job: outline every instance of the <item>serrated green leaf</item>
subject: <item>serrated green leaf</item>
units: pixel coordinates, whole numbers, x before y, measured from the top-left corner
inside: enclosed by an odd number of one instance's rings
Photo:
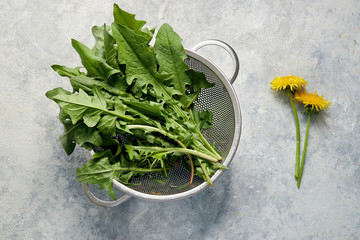
[[[106,105],[106,101],[105,98],[103,94],[99,89],[100,88],[94,87],[93,90],[94,97],[93,100],[93,104],[100,106],[103,109],[105,109],[107,104]]]
[[[163,83],[168,77],[157,72],[157,65],[153,48],[148,46],[147,40],[142,36],[138,34],[134,31],[117,23],[113,23],[112,26],[113,35],[118,45],[118,59],[121,64],[126,64],[126,80],[129,85],[135,81],[134,85],[142,90],[145,94],[148,90],[148,86],[152,88],[156,98],[168,100],[172,99],[172,96],[182,94],[180,92],[172,87],[167,86]]]
[[[126,82],[126,77],[124,76],[120,76],[120,74],[114,74],[116,75],[112,75],[109,80],[101,82],[101,86],[112,94],[122,96],[129,95],[129,93],[126,93],[126,88],[127,90],[128,86]]]
[[[109,164],[109,160],[108,154],[104,155],[98,154],[98,155],[89,160],[83,167],[77,168],[76,172],[76,176],[79,182],[94,184],[98,184],[100,189],[105,189],[113,199],[117,199],[116,198],[113,188],[113,179],[120,179],[123,181],[128,181],[134,174],[141,175],[145,174],[149,172],[159,172],[164,170],[162,169],[151,169],[141,168],[129,166],[121,166],[120,161],[113,164]],[[128,173],[131,172],[131,174]]]
[[[83,64],[87,71],[87,76],[92,77],[99,79],[106,80],[112,75],[120,72],[119,70],[112,67],[108,64],[106,63],[105,59],[102,58],[94,54],[88,47],[74,39],[72,39],[72,45],[76,51],[77,51],[80,56],[82,64]]]
[[[79,90],[80,89],[81,89],[88,93],[92,92],[92,89],[95,87],[102,87],[101,82],[92,78],[85,76],[76,76],[71,78],[70,77],[70,82],[73,88],[73,90],[78,92]]]
[[[176,89],[182,94],[181,99],[182,104],[186,107],[187,105],[185,97],[184,97],[187,90],[187,86],[191,84],[190,80],[186,72],[189,68],[184,61],[187,57],[187,56],[181,42],[182,40],[177,33],[174,32],[171,26],[167,24],[163,24],[160,28],[158,32],[156,37],[156,41],[154,46],[157,60],[159,64],[159,73],[168,74],[167,85],[172,85]]]
[[[98,159],[92,159],[87,162],[84,166],[76,169],[76,174],[78,181],[86,183],[95,184],[99,185],[99,189],[105,189],[113,199],[117,199],[116,198],[113,188],[113,179],[118,179],[120,174],[119,170],[120,166],[120,163],[115,163],[117,164],[110,165],[107,157],[105,157]]]
[[[66,121],[63,121],[64,131],[64,133],[60,136],[60,140],[61,144],[67,155],[71,155],[74,150],[76,145],[76,140],[75,142],[76,136],[76,129],[79,124],[75,125],[72,124],[70,120]]]
[[[161,119],[164,120],[165,112],[164,105],[163,101],[162,103],[160,103],[149,101],[144,101],[132,100],[134,99],[130,100],[132,101],[126,100],[121,101],[125,103],[125,104],[133,109],[138,111],[151,118]]]
[[[208,82],[204,73],[200,72],[197,72],[192,69],[188,70],[187,69],[186,73],[191,81],[191,83],[189,86],[190,93],[188,93],[185,97],[187,104],[188,109],[192,103],[197,99],[199,94],[201,91],[201,89],[206,89],[215,86],[215,84],[213,83]]]
[[[219,163],[215,163],[211,165],[211,168],[214,170],[223,170],[230,169],[224,165],[223,164],[218,162]]]
[[[142,20],[136,20],[135,18],[135,14],[131,14],[123,10],[116,4],[114,4],[113,12],[114,18],[114,22],[115,22],[128,28],[133,30],[137,33],[143,36],[143,37],[147,39],[148,43],[151,39],[153,35],[155,29],[149,30],[147,28],[143,28],[143,27],[146,23],[146,21]]]
[[[134,174],[134,172],[129,172],[125,174],[121,174],[121,177],[120,175],[119,180],[129,186],[129,185],[132,186],[130,185],[134,185],[136,184],[128,184],[130,180]]]
[[[85,92],[80,89],[79,94],[77,95],[71,94],[73,95],[67,95],[59,94],[53,97],[53,100],[57,102],[64,112],[68,114],[73,124],[76,124],[83,116],[88,107],[92,105],[91,97],[86,94]]]
[[[100,120],[102,111],[101,110],[93,109],[87,109],[86,111],[86,115],[85,113],[82,118],[83,118],[84,123],[89,127],[95,127],[98,123]]]
[[[84,115],[88,114],[92,117],[94,114],[93,110],[99,110],[104,116],[112,116],[116,119],[118,117],[125,120],[131,121],[135,119],[129,115],[126,115],[116,110],[112,111],[108,110],[102,103],[102,101],[99,97],[101,95],[90,96],[85,93],[81,88],[78,94],[70,94],[72,95],[64,94],[59,94],[51,98],[57,103],[63,110],[66,114],[68,114],[71,120],[75,125]]]
[[[104,43],[105,57],[106,61],[110,66],[114,68],[119,69],[118,63],[117,60],[117,50],[115,46],[116,42],[114,38],[112,37],[108,31],[107,30],[105,25],[103,31],[104,39]]]
[[[67,95],[71,95],[72,93],[68,91],[63,89],[64,88],[57,88],[50,90],[45,93],[46,97],[52,100],[54,100],[53,97],[60,94]],[[68,114],[64,112],[64,111],[60,106],[59,118],[60,122],[64,123],[69,117],[69,115]]]
[[[115,134],[115,125],[117,118],[116,116],[109,115],[105,115],[107,116],[102,117],[98,125],[97,126],[101,132],[102,132],[107,135],[114,136]]]
[[[60,108],[59,117],[58,115],[60,122],[64,123],[62,122],[66,122],[65,121],[70,119],[69,115],[64,112],[62,108]]]
[[[102,139],[100,135],[96,129],[94,128],[87,127],[86,125],[81,123],[76,129],[76,141],[79,146],[84,146],[84,144],[88,144],[89,143],[95,146],[101,146],[102,142]]]
[[[52,69],[57,72],[60,76],[67,77],[71,78],[72,77],[76,76],[85,75],[84,73],[80,72],[81,67],[71,68],[69,68],[64,66],[58,65],[51,65]]]
[[[211,128],[212,124],[212,112],[208,111],[201,111],[201,112],[194,109],[192,112],[193,116],[195,122],[197,127],[201,130],[203,130]]]
[[[91,50],[94,54],[95,55],[101,58],[105,58],[104,40],[104,34],[103,27],[95,26],[93,26],[91,30],[93,35],[95,39],[95,43],[93,48]]]
[[[123,103],[119,98],[115,98],[114,105],[114,109],[118,112],[125,115],[126,111],[128,107],[125,105]]]
[[[120,123],[122,122],[120,121],[116,121],[115,124],[116,130],[117,128],[116,132],[122,134],[132,134],[132,133],[129,129],[127,124]]]
[[[190,91],[194,93],[199,91],[203,88],[206,89],[215,86],[215,84],[208,81],[207,82],[206,75],[202,72],[198,72],[192,69],[190,69],[186,71],[186,73],[190,79],[191,80]]]
[[[123,10],[116,4],[114,4],[113,11],[114,18],[114,22],[116,22],[123,25],[128,27],[134,30],[141,30],[141,29],[146,23],[146,21],[140,20],[136,20],[135,18],[135,14],[131,14]]]
[[[127,86],[126,82],[125,77],[121,77],[116,74],[110,77],[110,79],[104,81],[100,81],[86,76],[77,76],[70,78],[70,82],[74,90],[75,91],[79,91],[79,89],[81,89],[88,93],[92,93],[92,89],[95,87],[102,89],[104,89],[110,93],[114,95],[125,96],[125,95],[129,95],[126,91]]]
[[[83,147],[89,144],[91,144],[95,146],[100,146],[102,143],[102,139],[101,137],[94,128],[88,128],[84,123],[80,122],[74,125],[70,120],[65,120],[67,121],[63,121],[64,129],[64,133],[60,136],[60,140],[61,144],[67,155],[70,155],[74,150],[76,143],[80,145],[79,146]]]
[[[125,145],[126,152],[128,153],[128,156],[130,160],[133,160],[134,156],[134,147],[131,145]]]
[[[61,94],[62,95],[71,95],[72,93],[60,87],[56,88],[55,88],[46,92],[46,94],[45,94],[47,98],[54,100],[53,97]]]

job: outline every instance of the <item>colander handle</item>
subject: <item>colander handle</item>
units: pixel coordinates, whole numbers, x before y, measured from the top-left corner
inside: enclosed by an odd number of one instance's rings
[[[201,42],[192,48],[192,50],[196,52],[198,50],[206,46],[212,45],[220,47],[226,50],[230,55],[232,59],[233,65],[233,74],[229,81],[230,81],[231,85],[234,82],[238,75],[240,66],[238,57],[236,53],[232,47],[226,43],[222,41],[214,39],[209,39],[211,40],[208,40]]]
[[[127,194],[116,200],[112,201],[108,201],[102,200],[96,197],[91,191],[87,183],[82,183],[82,186],[84,191],[86,195],[91,201],[97,205],[104,207],[114,207],[124,202],[130,198],[131,198],[131,196]]]

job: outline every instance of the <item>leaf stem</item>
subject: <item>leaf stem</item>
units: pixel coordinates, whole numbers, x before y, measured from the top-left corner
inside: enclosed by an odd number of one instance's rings
[[[196,126],[195,130],[198,134],[200,137],[200,138],[205,145],[206,148],[212,152],[210,153],[213,153],[216,157],[217,158],[221,160],[222,158],[214,149],[208,142],[204,137],[199,129]]]
[[[151,131],[155,131],[160,133],[176,141],[182,148],[187,149],[185,145],[173,135],[161,129],[154,127],[143,125],[128,125],[128,128],[131,129],[141,129]],[[188,154],[189,159],[191,168],[191,174],[189,182],[189,184],[192,184],[193,179],[194,175],[194,165],[190,154]]]
[[[193,118],[194,117],[189,117],[178,105],[174,105],[174,108],[176,108],[176,110],[180,112],[184,119],[186,119],[193,124],[194,124],[194,128],[195,132],[199,135],[201,141],[210,152],[214,154],[216,158],[221,159],[223,158],[214,150],[214,149],[208,142],[204,137],[201,132],[199,128],[197,127],[195,122]],[[174,122],[178,124],[175,120]],[[182,128],[185,130],[187,129]]]
[[[305,162],[306,153],[307,147],[308,138],[310,122],[311,114],[311,112],[308,113],[307,127],[306,132],[304,145],[302,157],[300,169],[299,175],[297,181],[297,187],[300,188],[300,185],[302,177],[303,170]]]
[[[211,162],[217,163],[218,161],[218,159],[214,158],[214,157],[195,150],[183,148],[170,148],[154,147],[140,146],[136,146],[130,145],[134,150],[158,152],[178,153],[181,153],[194,155],[202,158],[207,160]]]
[[[107,108],[102,108],[104,107],[97,106],[92,103],[89,104],[82,102],[78,99],[77,98],[79,98],[79,95],[75,95],[76,97],[76,100],[73,99],[75,98],[69,99],[65,98],[61,95],[59,94],[55,96],[52,98],[56,101],[57,100],[67,103],[82,106],[88,108],[99,110],[108,114],[110,114],[129,121],[133,121],[134,119],[132,116],[123,114],[108,110]],[[59,104],[61,108],[63,106]]]
[[[296,153],[295,170],[295,179],[298,179],[299,175],[300,157],[300,129],[298,117],[293,98],[293,94],[291,93],[289,97],[293,111],[296,128]]]
[[[173,135],[170,133],[166,132],[166,131],[155,127],[144,125],[127,125],[129,129],[141,129],[146,131],[157,132],[158,132],[172,139],[178,143],[181,147],[186,148],[186,146],[179,140]]]
[[[190,108],[191,104],[197,99],[198,95],[200,92],[200,90],[198,91],[194,94],[193,95],[189,101],[188,99],[188,102],[186,106],[188,108]]]
[[[164,170],[164,168],[153,169],[137,168],[125,168],[121,167],[119,168],[113,168],[100,171],[94,171],[90,173],[88,172],[77,174],[77,177],[82,176],[90,175],[94,175],[108,172],[121,171],[125,171],[142,172],[160,172]],[[168,167],[167,170],[169,170]]]
[[[200,166],[204,174],[206,182],[212,186],[213,186],[213,182],[212,182],[210,177],[206,168],[200,159],[198,159],[198,160],[200,164]]]
[[[195,122],[193,112],[190,110],[189,112],[191,117],[188,119],[194,124],[195,128],[195,132],[199,135],[200,139],[205,146],[205,149],[209,151],[210,151],[211,154],[214,154],[215,157],[221,160],[222,160],[222,158],[214,149],[204,137],[201,132],[199,128],[197,126]]]

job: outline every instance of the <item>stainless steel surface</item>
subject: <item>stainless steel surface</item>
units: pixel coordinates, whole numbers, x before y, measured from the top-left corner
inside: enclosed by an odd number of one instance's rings
[[[97,205],[104,207],[114,207],[124,202],[130,198],[132,196],[130,196],[126,194],[114,201],[109,201],[103,200],[95,196],[91,191],[88,184],[84,183],[82,183],[82,186],[84,191],[86,195],[91,201]]]
[[[223,164],[228,167],[233,158],[239,143],[241,130],[241,117],[240,106],[234,90],[231,84],[235,81],[239,71],[239,63],[238,58],[234,50],[227,44],[221,41],[215,40],[208,40],[197,45],[191,50],[185,50],[188,57],[185,61],[190,68],[205,74],[209,82],[215,83],[214,87],[202,90],[196,102],[194,102],[196,110],[208,110],[212,112],[213,116],[213,127],[203,132],[205,137],[210,143],[214,142],[217,149],[222,153],[224,160]],[[165,180],[160,174],[156,175],[150,175],[150,174],[132,179],[133,186],[127,186],[113,179],[114,186],[126,194],[116,201],[104,201],[98,198],[92,193],[87,184],[82,184],[84,190],[88,198],[93,202],[98,205],[106,207],[112,207],[121,204],[131,196],[150,200],[163,201],[179,199],[189,197],[203,190],[209,186],[204,180],[195,175],[192,185],[187,185],[191,173],[182,166],[172,168],[169,174],[167,182],[158,183],[153,179]],[[208,45],[216,45],[227,50],[232,58],[234,66],[234,72],[230,80],[225,75],[219,68],[207,59],[195,52],[199,49]],[[214,183],[223,171],[219,170],[211,178]]]
[[[204,47],[213,45],[214,46],[220,47],[224,49],[228,52],[231,57],[233,65],[233,73],[231,77],[229,77],[229,80],[231,84],[235,81],[239,72],[240,66],[239,60],[237,55],[233,48],[231,46],[224,42],[219,40],[213,39],[209,39],[211,40],[208,40],[201,42],[192,48],[192,50],[196,52],[197,51]]]

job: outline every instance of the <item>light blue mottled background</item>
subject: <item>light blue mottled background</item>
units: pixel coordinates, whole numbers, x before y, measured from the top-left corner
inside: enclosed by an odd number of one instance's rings
[[[0,239],[120,239],[124,240],[233,239],[360,239],[360,123],[360,93],[360,0],[298,1],[263,1],[257,0],[227,1],[195,0],[175,1],[116,1],[123,9],[136,14],[138,18],[147,20],[149,28],[168,22],[182,38],[185,47],[190,48],[203,40],[215,38],[229,43],[239,55],[241,70],[234,86],[241,104],[243,119],[241,142],[230,169],[210,188],[188,199],[170,202],[156,202],[132,199],[117,207],[104,209],[93,204],[87,199],[75,177],[75,169],[86,161],[88,154],[79,148],[68,158],[57,140],[63,129],[57,118],[58,106],[43,96],[47,90],[60,86],[68,88],[70,84],[50,69],[51,64],[64,64],[71,67],[79,65],[80,60],[70,43],[71,37],[92,46],[91,26],[112,22],[112,1],[78,0],[2,0],[0,6]],[[308,90],[320,93],[332,102],[331,108],[312,119],[307,159],[301,191],[297,189],[294,179],[295,130],[290,105],[286,99],[270,90],[269,83],[275,76],[298,75],[309,81]],[[230,74],[229,59],[220,49],[213,48],[203,53]],[[300,114],[303,138],[305,132],[306,118]]]

